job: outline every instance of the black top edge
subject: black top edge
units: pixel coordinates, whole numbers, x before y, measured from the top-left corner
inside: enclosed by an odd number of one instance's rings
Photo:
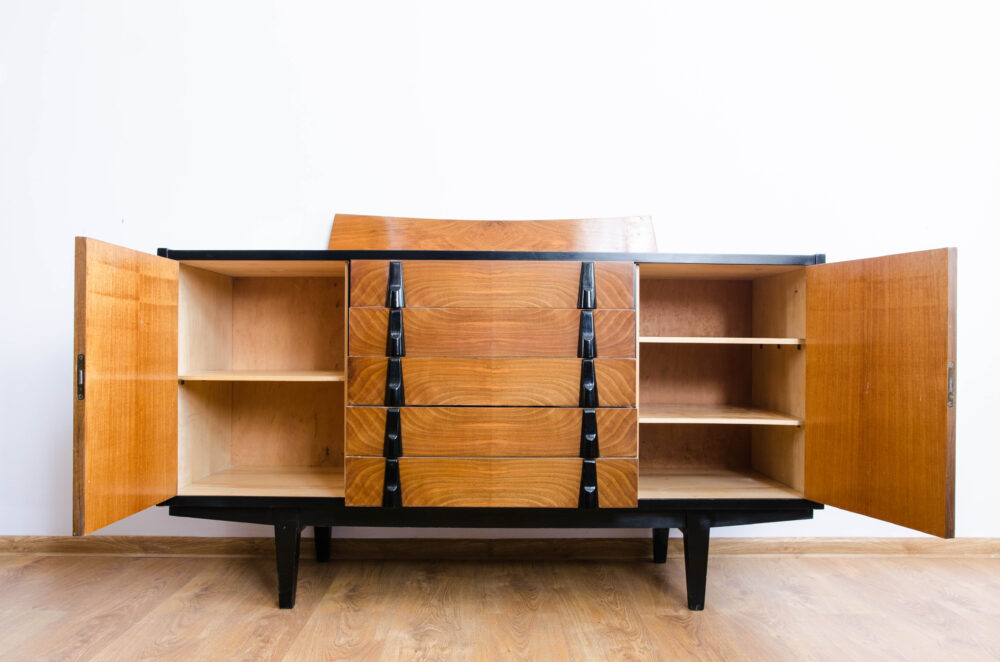
[[[825,254],[801,255],[708,254],[694,253],[572,252],[532,251],[426,251],[404,250],[393,251],[371,250],[182,250],[158,248],[157,255],[177,260],[274,260],[341,261],[367,259],[424,260],[519,260],[542,261],[618,261],[644,263],[666,263],[748,265],[806,265],[821,264],[825,262]]]

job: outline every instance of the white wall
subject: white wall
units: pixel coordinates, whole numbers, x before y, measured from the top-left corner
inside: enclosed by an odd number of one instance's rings
[[[996,224],[1000,216],[1000,22],[997,3],[985,2],[494,2],[73,2],[2,0],[0,4],[0,220],[2,227],[0,334],[0,534],[69,534],[71,514],[72,237],[84,234],[133,248],[323,248],[334,212],[465,218],[539,218],[652,214],[662,251],[827,253],[830,261],[951,245],[960,246],[960,285],[957,531],[961,536],[1000,536],[996,407],[1000,369]],[[905,530],[829,509],[812,521],[728,530],[729,535],[906,535]],[[262,534],[266,528],[169,518],[163,509],[151,509],[105,531],[150,534]]]

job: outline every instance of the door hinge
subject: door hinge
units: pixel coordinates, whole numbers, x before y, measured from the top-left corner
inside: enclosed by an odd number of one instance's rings
[[[947,381],[947,405],[950,409],[955,406],[955,362],[948,362]]]
[[[78,354],[76,361],[76,396],[77,400],[84,400],[85,396],[85,354]]]

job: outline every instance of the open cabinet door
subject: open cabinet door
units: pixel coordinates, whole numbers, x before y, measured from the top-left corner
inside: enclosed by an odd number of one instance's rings
[[[84,238],[76,238],[75,288],[74,425],[74,535],[88,534],[177,494],[177,364],[178,262]]]
[[[809,499],[939,536],[954,536],[955,413],[954,384],[956,297],[956,249],[941,249],[921,252],[807,267],[805,496]]]

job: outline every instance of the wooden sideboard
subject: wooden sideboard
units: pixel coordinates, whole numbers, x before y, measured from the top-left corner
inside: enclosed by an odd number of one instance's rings
[[[87,534],[152,505],[167,505],[173,515],[274,525],[281,607],[293,607],[301,529],[314,526],[320,560],[328,559],[332,526],[651,528],[654,561],[664,562],[669,528],[683,531],[689,608],[703,608],[711,527],[806,519],[825,503],[943,537],[954,536],[955,251],[951,248],[825,265],[823,255],[698,255],[658,253],[648,218],[483,222],[337,216],[328,251],[160,251],[155,256],[83,238],[77,238],[74,380],[74,534]]]

